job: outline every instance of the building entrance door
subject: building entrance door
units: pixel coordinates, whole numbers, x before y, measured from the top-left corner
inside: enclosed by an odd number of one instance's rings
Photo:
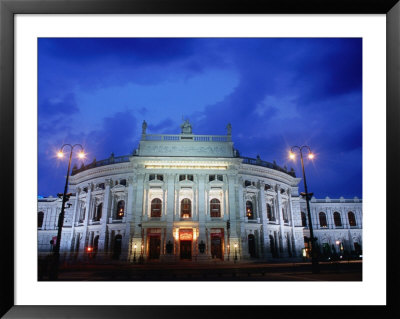
[[[248,243],[249,253],[251,258],[255,258],[256,256],[255,238],[256,237],[252,234],[250,234],[248,237]]]
[[[120,255],[121,255],[122,237],[121,235],[117,235],[114,240],[113,255],[113,259],[119,259]]]
[[[191,259],[192,245],[192,241],[188,241],[186,240],[182,241],[181,239],[180,244],[180,258],[183,259]]]
[[[211,252],[212,258],[215,258],[222,259],[222,241],[220,236],[211,236]]]
[[[149,245],[149,259],[159,259],[160,255],[160,251],[161,241],[159,236],[150,236]]]

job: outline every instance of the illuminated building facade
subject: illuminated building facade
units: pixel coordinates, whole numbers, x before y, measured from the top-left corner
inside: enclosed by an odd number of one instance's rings
[[[303,221],[304,204],[297,191],[300,178],[296,178],[295,173],[263,160],[240,157],[231,140],[231,126],[227,125],[227,135],[195,135],[189,122],[185,121],[181,126],[181,133],[174,135],[146,134],[147,124],[143,123],[140,144],[132,155],[116,157],[112,154],[109,159],[93,162],[80,168],[74,168],[70,180],[69,191],[73,193],[67,205],[61,241],[61,256],[73,260],[90,256],[99,259],[112,259],[132,262],[147,261],[172,262],[187,260],[194,262],[249,260],[255,259],[268,260],[272,258],[298,258],[302,256],[308,226]],[[316,234],[323,232],[330,233],[324,239],[327,243],[336,242],[336,233],[345,244],[350,237],[349,232],[357,231],[356,242],[361,245],[361,226],[362,220],[361,201],[351,203],[351,210],[355,215],[357,226],[350,226],[346,221],[347,202],[319,202],[313,198],[312,210],[327,212],[327,223],[316,229]],[[48,254],[56,240],[56,218],[61,208],[61,199],[51,198],[38,199],[38,244],[39,254]],[[341,214],[342,225],[338,232],[331,216],[337,209]]]

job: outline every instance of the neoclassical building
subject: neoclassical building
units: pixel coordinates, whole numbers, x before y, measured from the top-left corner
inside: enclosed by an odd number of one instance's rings
[[[116,157],[112,154],[108,159],[93,162],[80,168],[74,167],[70,178],[69,191],[72,195],[66,205],[64,224],[61,239],[61,257],[72,260],[86,258],[123,260],[128,262],[151,261],[172,262],[188,260],[193,262],[250,260],[254,259],[269,260],[273,258],[300,258],[307,247],[308,225],[305,216],[305,201],[299,196],[298,185],[301,179],[296,177],[295,172],[266,161],[242,157],[234,147],[231,138],[231,125],[227,125],[227,135],[195,135],[189,122],[185,121],[181,126],[181,133],[176,135],[156,134],[146,134],[147,124],[143,121],[141,141],[132,155]],[[312,198],[311,205],[315,233],[322,251],[336,248],[351,252],[362,246],[362,218],[361,199],[329,199],[321,200]],[[38,255],[46,255],[51,251],[57,235],[57,217],[61,209],[61,198],[38,198]]]

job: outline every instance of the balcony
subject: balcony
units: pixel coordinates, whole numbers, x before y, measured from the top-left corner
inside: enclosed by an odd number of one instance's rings
[[[109,224],[120,223],[124,223],[126,222],[126,218],[125,216],[121,219],[114,219],[110,217],[109,220]]]

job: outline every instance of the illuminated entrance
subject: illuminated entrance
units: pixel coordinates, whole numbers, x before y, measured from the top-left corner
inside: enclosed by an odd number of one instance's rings
[[[181,229],[179,230],[180,248],[180,258],[183,259],[191,259],[192,255],[192,248],[193,230],[191,229]]]

